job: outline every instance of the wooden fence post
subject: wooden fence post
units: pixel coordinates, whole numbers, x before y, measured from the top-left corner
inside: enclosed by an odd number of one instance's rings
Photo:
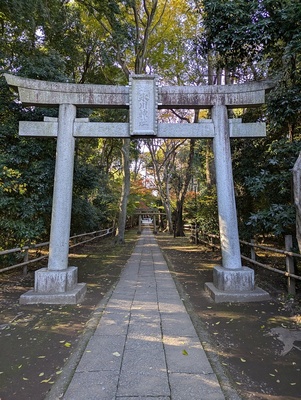
[[[211,246],[210,246],[212,251],[214,251],[214,238],[213,237],[208,235],[209,241],[209,242]]]
[[[255,261],[256,261],[256,254],[255,247],[253,246],[251,246],[251,259]],[[255,239],[251,239],[251,244],[253,245],[257,244],[256,243]]]
[[[29,246],[26,246],[23,248],[24,252],[23,262],[28,262],[29,258]],[[28,271],[28,266],[27,264],[23,266],[23,275],[26,276]]]
[[[286,271],[291,274],[295,274],[294,259],[291,255],[286,255]],[[288,275],[287,284],[288,290],[288,294],[294,295],[296,294],[295,283],[295,279],[289,276]],[[285,250],[291,252],[292,250],[293,243],[292,242],[292,235],[286,235],[285,238]]]

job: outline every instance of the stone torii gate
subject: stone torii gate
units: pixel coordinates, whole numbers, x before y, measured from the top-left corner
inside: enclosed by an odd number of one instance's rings
[[[166,214],[159,211],[160,210],[152,209],[137,209],[134,214],[137,215],[138,215],[138,229],[137,233],[140,234],[141,234],[142,230],[142,216],[149,216],[153,217],[153,227],[154,227],[153,231],[156,235],[157,231],[157,222],[156,217],[160,218],[160,216],[165,215],[167,215]]]
[[[81,85],[33,80],[5,74],[5,78],[10,86],[18,89],[20,100],[25,106],[59,107],[58,118],[45,118],[43,122],[20,121],[19,132],[21,136],[41,136],[57,138],[57,147],[48,267],[35,272],[35,288],[20,297],[20,304],[42,303],[47,304],[75,304],[83,299],[86,289],[86,284],[77,282],[77,268],[68,265],[69,242],[71,213],[75,138],[80,137],[110,137],[125,138],[136,137],[181,138],[212,138],[216,171],[219,221],[222,258],[222,266],[216,266],[213,271],[213,283],[207,283],[206,288],[216,302],[231,301],[259,301],[269,299],[268,293],[254,286],[254,270],[242,266],[239,241],[231,158],[230,137],[263,137],[266,131],[264,123],[242,123],[240,119],[228,119],[228,109],[237,108],[255,107],[265,103],[265,92],[275,85],[271,82],[260,82],[237,85],[157,87],[155,75],[131,75],[129,86]],[[76,107],[103,108],[120,108],[129,109],[130,123],[98,123],[76,118]],[[157,109],[211,109],[212,120],[202,120],[197,124],[157,123]]]

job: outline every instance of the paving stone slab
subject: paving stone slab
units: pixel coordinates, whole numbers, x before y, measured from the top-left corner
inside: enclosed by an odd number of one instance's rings
[[[133,299],[135,294],[136,288],[136,284],[132,284],[132,285],[128,287],[126,286],[116,287],[111,297],[112,300],[126,300]]]
[[[156,334],[159,328],[162,336],[161,323],[161,321],[159,317],[159,315],[155,316],[151,316],[140,314],[142,315],[137,315],[131,319],[128,330],[128,335],[145,332],[147,335]]]
[[[143,397],[141,396],[148,397],[157,398],[165,397],[170,398],[170,393],[169,384],[167,376],[160,371],[147,370],[141,371],[133,373],[128,372],[121,375],[117,392],[118,397]]]
[[[134,271],[133,274],[128,274],[124,276],[121,276],[120,279],[116,285],[115,288],[116,291],[122,289],[122,288],[135,290],[134,289],[137,282],[137,271]],[[132,268],[130,264],[129,265],[124,268]]]
[[[162,334],[160,322],[159,318],[154,321],[148,322],[132,323],[129,325],[127,339],[137,339],[142,340],[146,338],[158,338],[162,341]]]
[[[129,309],[130,310],[132,304],[132,300],[113,299],[111,299],[108,304],[106,308],[107,311],[116,312],[120,312],[125,311],[126,313]]]
[[[160,288],[164,289],[165,285],[166,286],[169,288],[170,288],[177,293],[177,291],[175,283],[168,270],[167,268],[166,270],[162,271],[156,271],[156,276],[158,288]]]
[[[171,336],[176,335],[182,337],[194,337],[195,335],[195,329],[191,326],[186,326],[185,323],[179,323],[178,325],[176,321],[172,321],[162,320],[162,328],[163,336]]]
[[[152,293],[136,293],[134,297],[132,308],[138,307],[149,308],[158,309],[158,305],[157,294],[156,289],[153,289]]]
[[[133,318],[136,316],[143,315],[147,317],[154,318],[158,317],[159,315],[158,303],[156,302],[145,303],[138,301],[140,302],[133,303],[132,307],[131,308],[131,317]]]
[[[195,374],[212,374],[213,372],[212,368],[208,360],[205,352],[197,336],[191,338],[189,337],[173,337],[169,336],[163,338],[164,347],[166,356],[168,371],[173,372]]]
[[[114,336],[125,335],[127,334],[130,316],[129,312],[119,313],[114,313],[105,311],[99,322],[99,323],[94,333],[94,336],[101,335],[110,335]]]
[[[168,298],[174,296],[178,296],[179,298],[179,294],[173,282],[168,282],[165,284],[161,282],[161,283],[157,285],[157,288],[158,296],[160,296],[164,298]]]
[[[155,321],[158,319],[160,319],[160,314],[158,309],[147,309],[142,306],[131,310],[130,318],[132,324],[135,321],[139,322],[140,321],[145,321],[149,320],[149,322]]]
[[[167,376],[167,371],[162,341],[157,341],[152,338],[151,340],[135,340],[129,339],[126,344],[123,360],[120,378],[120,382],[132,381],[132,385],[140,385],[140,382],[135,382],[141,379],[145,380],[153,376],[165,383],[168,381]],[[146,395],[147,393],[140,392],[138,395]]]
[[[156,293],[157,287],[155,280],[152,282],[148,282],[150,283],[144,282],[138,282],[135,294],[135,297],[139,295],[139,294],[141,295],[145,294],[152,295],[155,293]]]
[[[171,397],[172,400],[226,400],[221,390],[218,382],[216,377],[212,374],[208,375],[184,374],[180,373],[170,373]]]
[[[187,312],[182,302],[179,297],[177,298],[172,299],[174,300],[168,299],[159,301],[159,308],[160,312],[167,314],[178,313],[178,314],[182,313],[183,315],[187,313]]]
[[[123,363],[123,367],[126,362],[132,362],[133,358],[133,353],[135,352],[137,356],[136,365],[145,363],[145,367],[166,367],[164,351],[163,345],[161,337],[150,336],[146,336],[142,339],[132,338],[127,338]],[[154,358],[155,353],[159,359]]]
[[[121,366],[122,356],[124,349],[126,337],[125,335],[123,336],[100,336],[92,336],[79,363],[76,371],[78,372],[101,371],[105,371],[109,370],[114,371],[119,371]]]
[[[122,397],[118,396],[117,395],[116,400],[170,400],[171,398],[169,396],[167,397],[158,396],[154,397],[137,396],[133,397]]]
[[[103,371],[99,372],[88,372],[78,373],[76,372],[62,400],[77,400],[81,399],[88,400],[111,400],[115,399],[116,394],[117,390],[118,378],[118,373],[111,371]]]

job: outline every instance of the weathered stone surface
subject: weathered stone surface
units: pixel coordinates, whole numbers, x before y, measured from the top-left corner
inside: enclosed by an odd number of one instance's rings
[[[172,86],[159,88],[159,108],[196,108],[205,109],[210,108],[214,105],[223,104],[229,108],[250,107],[258,106],[265,103],[265,91],[274,87],[275,83],[271,81],[263,81],[261,82],[257,82],[235,85],[221,85],[187,86]]]
[[[36,304],[77,304],[81,302],[84,298],[87,289],[85,283],[79,283],[73,288],[74,289],[64,293],[39,293],[32,290],[29,291],[20,296],[20,300],[19,301],[21,305]]]
[[[57,152],[55,168],[54,188],[53,195],[49,251],[48,268],[51,270],[65,270],[68,266],[69,244],[71,218],[72,200],[73,178],[75,140],[73,136],[73,127],[76,114],[76,107],[71,104],[62,104],[59,108],[58,139],[57,140]]]
[[[77,372],[113,371],[119,373],[121,366],[122,360],[122,356],[126,339],[126,334],[122,335],[108,336],[102,335],[101,337],[97,336],[92,336],[87,346],[77,367]],[[116,354],[121,355],[116,357]]]
[[[78,399],[93,400],[111,400],[115,399],[116,394],[119,375],[116,371],[97,371],[93,372],[76,372],[72,381],[68,389],[63,398],[65,400],[74,400]]]
[[[213,270],[213,283],[216,288],[220,290],[238,292],[242,292],[254,290],[255,286],[254,281],[254,271],[250,268],[246,267],[242,267],[241,269],[230,270],[219,266],[215,266]]]
[[[156,138],[214,138],[214,128],[212,120],[201,120],[199,124],[158,123]],[[129,123],[109,123],[82,121],[79,119],[75,119],[73,137],[98,137],[131,138]],[[58,125],[58,121],[47,121],[42,122],[38,121],[19,121],[19,132],[20,136],[24,136],[35,137],[39,136],[50,137],[57,137]],[[230,120],[230,137],[262,137],[266,136],[266,123],[240,123],[235,120]]]
[[[186,337],[174,335],[175,336],[169,335],[163,337],[164,346],[168,371],[172,373],[203,374],[213,374],[212,368],[207,358],[204,349],[200,343],[197,334],[191,337]]]
[[[223,267],[227,269],[241,269],[241,263],[240,245],[239,241],[237,218],[232,166],[229,127],[227,112],[227,108],[223,105],[217,105],[212,108],[212,116],[215,134],[213,142],[214,160],[215,164],[218,208],[219,222],[221,249],[223,262]]]
[[[130,77],[130,84],[131,88],[129,97],[130,101],[130,134],[136,136],[149,136],[156,135],[157,131],[157,88],[155,75],[134,75]]]
[[[267,292],[262,289],[258,287],[251,291],[243,292],[241,291],[235,292],[220,290],[215,287],[213,283],[205,283],[205,289],[208,293],[215,303],[235,302],[239,303],[246,302],[257,302],[266,301],[270,300],[270,296]]]
[[[48,268],[44,268],[40,269],[35,272],[35,292],[40,293],[65,293],[66,291],[73,290],[77,283],[77,267],[70,267],[65,270],[49,270]]]
[[[47,268],[38,269],[35,273],[35,288],[21,295],[20,300],[20,304],[76,304],[82,301],[86,292],[86,284],[84,283],[77,284],[77,267],[70,267],[65,270],[50,270]]]
[[[214,374],[202,375],[195,374],[177,373],[170,374],[171,394],[171,399],[178,400],[225,400],[225,396],[220,388],[217,378]]]
[[[128,108],[129,98],[129,88],[124,86],[97,85],[85,84],[80,85],[76,84],[43,81],[24,78],[8,74],[5,74],[6,82],[13,87],[18,87],[20,99],[23,105],[55,106],[61,104],[71,104],[82,107],[109,108]]]
[[[163,138],[214,138],[214,129],[213,124],[211,120],[202,120],[197,124],[193,124],[163,123],[158,123],[158,137]]]
[[[57,137],[58,127],[58,122],[52,121],[43,122],[41,121],[19,121],[19,135],[21,136],[36,137]]]
[[[242,123],[241,119],[229,119],[229,128],[230,138],[238,138],[236,137],[243,138],[264,137],[266,136],[266,124],[262,122],[254,123]]]
[[[74,137],[101,137],[108,138],[106,137],[123,138],[130,138],[130,128],[129,123],[104,123],[88,122],[90,123],[82,122],[76,122],[74,128]]]
[[[86,84],[80,85],[75,84],[41,81],[5,74],[6,82],[13,87],[18,87],[19,91],[20,99],[24,105],[36,105],[53,106],[65,103],[72,104],[83,107],[88,106],[107,108],[129,108],[129,88],[125,86],[95,85]],[[223,104],[231,108],[254,106],[264,104],[265,100],[265,91],[274,87],[275,83],[271,81],[257,82],[237,85],[197,86],[178,86],[162,87],[158,88],[159,108],[210,108],[215,104]]]

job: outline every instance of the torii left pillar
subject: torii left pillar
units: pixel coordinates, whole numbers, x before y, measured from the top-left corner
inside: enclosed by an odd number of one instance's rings
[[[20,296],[20,304],[33,304],[37,303],[50,304],[76,304],[82,300],[86,292],[86,283],[78,283],[77,272],[77,267],[72,266],[68,267],[69,242],[71,221],[72,193],[73,180],[74,158],[75,139],[73,135],[74,125],[76,114],[76,107],[71,104],[60,104],[59,109],[55,174],[51,223],[51,227],[49,251],[48,268],[44,268],[40,269],[35,272],[35,284],[34,289]]]

